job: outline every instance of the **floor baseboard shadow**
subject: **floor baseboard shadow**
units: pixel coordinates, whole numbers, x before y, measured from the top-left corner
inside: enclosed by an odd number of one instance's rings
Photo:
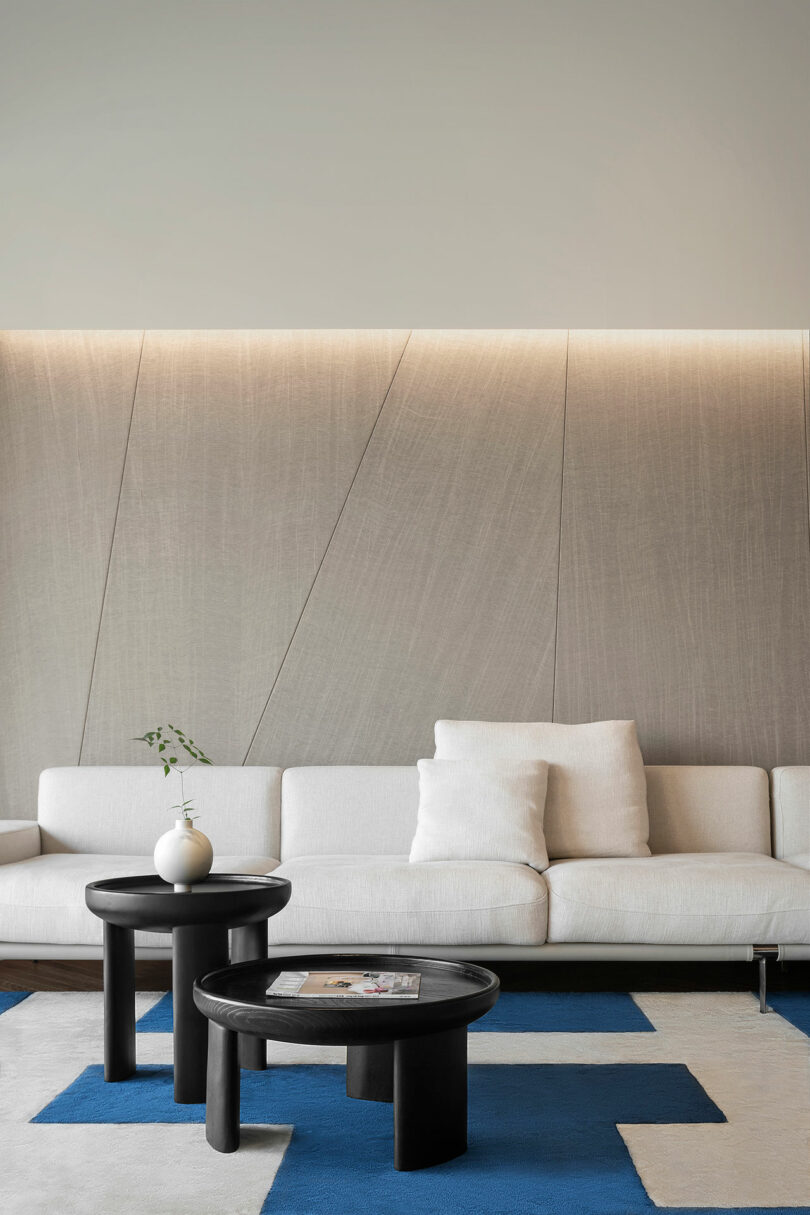
[[[755,963],[671,962],[518,962],[488,961],[483,957],[480,962],[499,975],[504,991],[669,991],[756,990],[758,981]],[[0,991],[99,991],[103,989],[101,961],[19,960],[0,961]],[[768,991],[810,989],[810,962],[768,963]],[[171,989],[171,962],[161,961],[136,961],[136,990],[161,991]]]

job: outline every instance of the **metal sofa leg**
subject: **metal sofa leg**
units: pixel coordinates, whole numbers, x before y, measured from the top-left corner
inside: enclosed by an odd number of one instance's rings
[[[779,952],[778,946],[753,946],[753,958],[758,964],[760,1014],[767,1013],[767,958],[777,959]]]

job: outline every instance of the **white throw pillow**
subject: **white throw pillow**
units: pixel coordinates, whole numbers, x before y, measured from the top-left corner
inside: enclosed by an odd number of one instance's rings
[[[409,858],[411,862],[458,860],[485,860],[521,863],[543,871],[549,864],[543,832],[543,820],[548,770],[546,762],[501,760],[460,762],[438,759],[423,759],[418,762],[419,782],[419,802],[417,826]]]
[[[597,722],[584,724],[476,722],[442,720],[435,723],[436,760],[546,760],[549,767],[544,827],[549,856],[553,859],[568,858],[649,856],[649,824],[644,766],[634,721]]]

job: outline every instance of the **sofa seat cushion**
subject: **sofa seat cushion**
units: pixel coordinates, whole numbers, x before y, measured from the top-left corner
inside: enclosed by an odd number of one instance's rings
[[[104,854],[52,853],[0,866],[0,940],[9,942],[48,943],[70,945],[101,945],[103,937],[103,922],[86,908],[84,890],[88,883],[106,879],[155,873],[152,856],[117,856]],[[255,856],[215,856],[212,871],[263,874],[274,870],[278,863],[275,859]],[[135,932],[135,946],[170,947],[169,934]]]
[[[810,943],[810,873],[766,856],[748,853],[665,854],[648,858],[590,859],[553,863],[544,874],[550,888],[548,941],[671,944],[761,944]]]
[[[269,920],[270,944],[387,944],[391,945],[542,944],[546,936],[547,892],[542,876],[523,864],[475,860],[410,863],[407,856],[337,856],[302,856],[283,863],[275,872],[292,882],[292,896],[286,908]]]

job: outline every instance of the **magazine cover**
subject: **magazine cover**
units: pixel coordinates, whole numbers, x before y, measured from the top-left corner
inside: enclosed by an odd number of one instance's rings
[[[338,971],[316,971],[308,972],[282,971],[267,990],[267,995],[313,998],[357,997],[368,998],[417,999],[419,994],[420,977],[418,973]]]

